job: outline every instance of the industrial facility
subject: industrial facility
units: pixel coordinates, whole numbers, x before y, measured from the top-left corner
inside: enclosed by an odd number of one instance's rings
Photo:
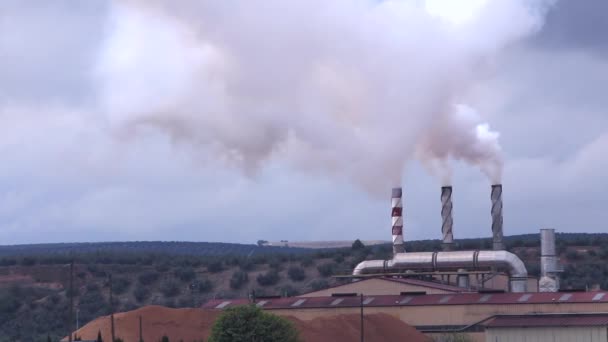
[[[505,250],[503,238],[502,184],[491,185],[492,250],[453,251],[454,237],[452,210],[452,187],[446,186],[441,188],[442,250],[429,252],[407,252],[404,247],[403,192],[401,188],[392,189],[391,207],[393,256],[386,260],[365,260],[356,266],[344,284],[294,297],[280,298],[256,298],[256,305],[274,313],[293,316],[305,320],[342,314],[365,313],[383,313],[392,315],[422,332],[439,340],[462,335],[473,341],[503,342],[512,341],[608,341],[608,292],[568,291],[560,290],[559,275],[561,271],[556,253],[554,229],[541,229],[541,270],[539,280],[529,276],[523,261],[516,255]],[[215,299],[202,306],[207,309],[221,309],[250,302],[252,299]]]

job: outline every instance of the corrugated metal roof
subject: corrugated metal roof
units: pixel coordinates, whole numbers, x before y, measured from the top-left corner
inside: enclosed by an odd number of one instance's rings
[[[608,326],[608,314],[595,314],[591,315],[587,314],[563,315],[528,315],[506,316],[498,316],[483,325],[489,328],[543,327],[562,327],[585,326]]]
[[[608,297],[602,292],[554,293],[548,292],[541,292],[537,293],[496,293],[490,294],[470,293],[436,294],[411,296],[413,295],[384,295],[364,296],[365,306],[409,306],[432,305],[486,305],[509,304],[523,305],[528,304],[547,304],[551,303],[563,305],[570,303],[608,303]],[[343,301],[337,301],[335,297],[291,297],[274,299],[263,305],[264,309],[299,308],[346,307],[361,306],[361,299],[357,296],[339,298]],[[215,308],[220,309],[230,306],[248,304],[248,299],[236,299],[228,301],[224,299],[218,299],[207,302],[203,307],[211,309]],[[605,310],[608,311],[608,305]]]
[[[437,282],[427,281],[409,278],[398,278],[384,277],[379,279],[381,279],[401,283],[405,284],[418,286],[425,287],[442,290],[450,292],[471,292],[468,289],[446,284],[442,284]]]
[[[320,291],[336,289],[336,293],[339,287],[351,285],[351,284],[364,282],[374,280],[379,280],[395,282],[403,284],[410,285],[425,287],[433,289],[437,289],[449,292],[461,293],[462,292],[469,292],[471,290],[455,286],[432,281],[425,281],[416,279],[408,278],[379,277],[375,278],[368,278],[344,284],[339,284],[326,288],[326,289],[308,292],[308,293],[312,293]]]

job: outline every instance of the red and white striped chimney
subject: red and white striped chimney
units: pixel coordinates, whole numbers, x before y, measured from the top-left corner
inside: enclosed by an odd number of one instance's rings
[[[403,234],[402,202],[402,187],[392,188],[392,197],[391,201],[392,211],[392,233],[393,249],[393,253],[401,253],[405,252]]]

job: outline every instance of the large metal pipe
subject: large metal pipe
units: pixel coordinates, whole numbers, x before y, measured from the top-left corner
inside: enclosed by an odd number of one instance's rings
[[[493,250],[504,250],[503,235],[503,217],[502,188],[502,184],[496,184],[491,186],[491,196],[492,206],[491,210],[492,222],[493,246]]]
[[[524,264],[517,256],[507,251],[502,250],[500,251],[468,251],[434,252],[401,253],[394,255],[393,259],[389,260],[372,260],[364,261],[358,264],[353,271],[353,275],[390,272],[410,270],[443,271],[458,271],[459,269],[474,270],[482,268],[494,268],[505,271],[509,276],[510,282],[510,291],[515,292],[527,292],[527,278],[528,274]]]
[[[391,208],[392,228],[393,254],[405,252],[403,234],[402,201],[402,187],[392,188]]]
[[[540,233],[541,249],[541,277],[539,281],[539,292],[557,292],[559,288],[558,268],[557,265],[558,260],[556,255],[555,234],[555,229],[541,229]]]
[[[443,247],[444,251],[448,251],[452,249],[453,239],[453,220],[452,211],[453,207],[452,202],[452,186],[443,186],[441,189],[441,195],[442,211],[441,209],[442,223]]]

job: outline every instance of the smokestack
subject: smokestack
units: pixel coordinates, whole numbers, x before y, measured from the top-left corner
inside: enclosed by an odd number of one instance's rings
[[[491,186],[491,196],[492,206],[491,210],[492,222],[493,246],[493,250],[504,250],[503,237],[503,217],[502,210],[503,206],[502,199],[502,184],[496,184]]]
[[[402,206],[402,187],[392,188],[392,197],[391,201],[392,209],[392,230],[393,250],[393,254],[405,252],[403,236],[403,229]]]
[[[452,249],[453,239],[453,225],[452,208],[453,210],[452,201],[452,186],[443,186],[441,189],[441,198],[442,208],[441,212],[442,218],[442,226],[443,244],[442,246],[444,251],[449,251]]]
[[[555,229],[540,229],[541,251],[541,277],[539,281],[539,292],[557,292],[559,289],[559,283],[557,261],[555,241]]]

